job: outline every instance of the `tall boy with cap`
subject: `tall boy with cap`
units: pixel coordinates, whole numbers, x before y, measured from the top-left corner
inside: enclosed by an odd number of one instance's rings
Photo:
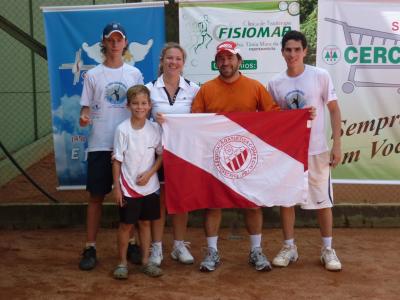
[[[192,113],[247,112],[265,111],[280,110],[266,89],[261,83],[245,76],[239,72],[239,68],[242,62],[242,58],[236,43],[229,41],[225,41],[217,46],[215,61],[219,71],[219,76],[203,84],[198,92],[192,105]],[[251,246],[249,257],[249,263],[254,266],[257,271],[267,271],[271,270],[271,265],[262,251],[261,245],[262,219],[262,213],[261,208],[253,208],[249,209],[245,209],[245,220],[247,230],[250,236]],[[215,270],[220,261],[217,245],[218,235],[221,219],[221,209],[207,209],[205,215],[205,231],[207,239],[208,249],[206,256],[200,266],[200,271],[210,272]]]
[[[117,126],[131,115],[126,108],[126,92],[130,86],[143,83],[143,76],[137,68],[124,63],[123,55],[127,48],[128,42],[125,30],[120,23],[110,23],[103,29],[101,51],[104,56],[104,62],[90,70],[86,74],[80,103],[81,109],[79,122],[81,126],[92,125],[88,139],[87,159],[88,163],[87,182],[86,189],[90,193],[87,211],[87,242],[78,267],[82,270],[92,270],[96,265],[97,260],[96,253],[96,238],[100,223],[102,210],[102,205],[105,195],[111,192],[113,180],[112,173],[112,155],[114,133]]]

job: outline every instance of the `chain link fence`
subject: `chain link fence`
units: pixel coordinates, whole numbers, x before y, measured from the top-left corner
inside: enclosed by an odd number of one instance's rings
[[[54,159],[52,135],[51,112],[51,106],[47,62],[46,58],[41,56],[37,50],[40,46],[45,47],[45,40],[43,16],[40,7],[53,6],[94,5],[131,2],[135,1],[107,0],[94,0],[90,1],[74,0],[28,0],[24,1],[0,1],[1,28],[0,33],[1,54],[0,58],[2,69],[0,76],[0,101],[1,105],[0,122],[1,126],[0,137],[2,148],[0,152],[0,203],[41,202],[53,201],[39,190],[34,184],[41,188],[53,198],[61,202],[84,202],[86,198],[86,191],[57,191],[57,182]],[[15,161],[35,183],[29,181],[5,154],[10,154]]]
[[[1,126],[0,135],[1,148],[0,153],[0,203],[44,203],[56,200],[60,202],[84,202],[88,199],[85,191],[57,191],[58,182],[56,176],[53,148],[51,117],[51,104],[46,59],[40,55],[40,50],[45,44],[43,18],[40,7],[45,6],[90,5],[132,2],[136,1],[117,1],[108,0],[104,1],[60,0],[27,0],[23,1],[0,1],[1,28],[0,33],[0,58],[2,70],[0,74],[0,101],[1,105],[0,122]],[[400,185],[359,185],[337,184],[334,189],[336,203],[399,203]],[[178,22],[177,5],[169,5],[166,16],[168,27],[166,32],[168,40],[178,41],[177,27]],[[23,33],[18,37],[12,36],[5,29],[4,22],[8,22]],[[13,163],[12,158],[32,180],[28,180]],[[32,46],[28,47],[23,42],[24,38]],[[50,197],[44,195],[40,188],[48,193]],[[105,201],[112,201],[109,196]],[[6,154],[11,154],[11,160]]]

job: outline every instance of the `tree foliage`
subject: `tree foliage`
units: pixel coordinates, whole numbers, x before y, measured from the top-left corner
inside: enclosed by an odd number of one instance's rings
[[[317,0],[300,0],[300,16],[301,30],[307,38],[308,44],[308,54],[305,60],[305,63],[315,65],[316,59],[317,30]]]
[[[299,1],[300,7],[300,22],[301,24],[305,22],[306,21],[308,16],[312,13],[317,6],[318,1],[316,0],[301,0]]]

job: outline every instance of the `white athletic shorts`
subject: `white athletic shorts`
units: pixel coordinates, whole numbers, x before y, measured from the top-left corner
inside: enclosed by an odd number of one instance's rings
[[[301,206],[302,209],[316,209],[329,208],[333,206],[333,195],[331,178],[330,165],[329,166],[330,158],[330,152],[320,153],[322,154],[312,155],[308,156],[308,169],[309,171],[308,176],[308,180],[309,186],[307,203]]]

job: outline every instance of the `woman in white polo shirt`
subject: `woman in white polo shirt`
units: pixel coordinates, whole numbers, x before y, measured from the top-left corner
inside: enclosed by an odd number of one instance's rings
[[[190,113],[192,102],[199,89],[198,85],[181,76],[186,57],[186,52],[178,43],[171,42],[166,44],[161,52],[159,68],[159,76],[156,80],[146,84],[151,93],[152,109],[152,116],[155,120],[162,121],[162,114],[169,114]],[[194,260],[187,247],[188,243],[184,242],[188,218],[188,212],[181,214],[176,214],[172,215],[174,242],[173,251],[170,253],[172,258],[184,264],[192,264]],[[159,174],[161,185],[161,219],[152,222],[152,227],[153,241],[151,251],[150,262],[159,266],[163,258],[162,249],[162,240],[165,222],[164,181],[162,171]]]

